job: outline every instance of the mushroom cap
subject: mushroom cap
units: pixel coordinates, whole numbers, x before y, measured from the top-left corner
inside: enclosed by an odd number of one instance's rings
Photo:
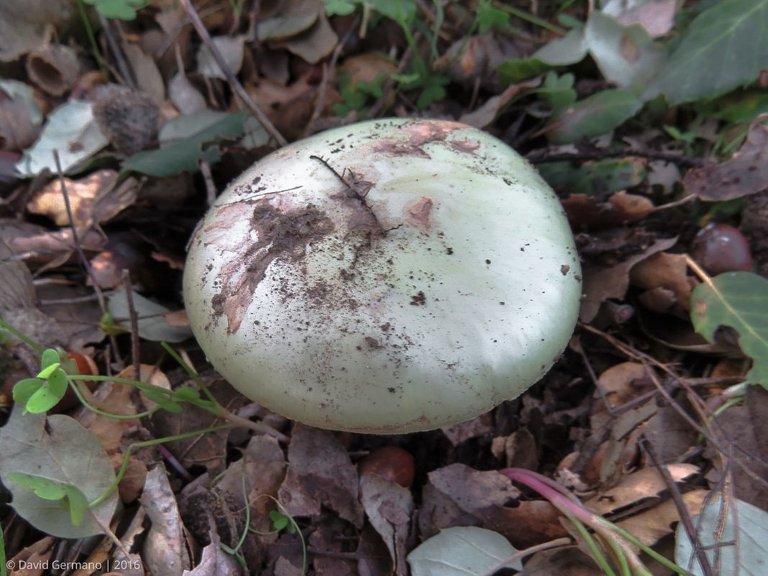
[[[558,199],[533,168],[511,148],[487,133],[453,121],[386,119],[333,129],[279,149],[248,168],[215,202],[193,235],[184,275],[184,296],[191,328],[213,366],[243,395],[286,417],[321,428],[370,433],[402,433],[431,429],[467,420],[521,394],[544,375],[564,350],[575,326],[581,293],[579,261],[570,229]]]

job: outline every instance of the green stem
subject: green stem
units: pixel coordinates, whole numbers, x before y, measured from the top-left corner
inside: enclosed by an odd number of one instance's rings
[[[559,27],[552,24],[548,21],[528,13],[525,11],[502,3],[498,8],[520,19],[559,35],[565,35],[567,31]]]
[[[108,67],[99,49],[92,27],[82,0],[77,0],[77,3],[80,14],[93,54],[93,55],[105,77],[109,77],[109,72]]]
[[[114,480],[105,491],[105,492],[89,503],[89,507],[93,508],[106,501],[117,488],[120,482],[123,478],[130,462],[130,457],[133,451],[166,443],[185,439],[203,434],[231,428],[234,426],[225,423],[224,425],[214,426],[185,433],[161,438],[138,442],[129,445],[125,452],[121,466]]]
[[[41,355],[45,348],[35,342],[11,325],[4,321],[5,320],[0,316],[0,329],[4,330],[12,335],[37,353]]]

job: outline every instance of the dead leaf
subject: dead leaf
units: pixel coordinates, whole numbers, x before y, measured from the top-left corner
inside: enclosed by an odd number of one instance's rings
[[[688,268],[685,254],[670,254],[666,252],[659,252],[635,265],[630,272],[630,280],[632,284],[647,290],[654,290],[663,289],[671,294],[672,298],[671,304],[676,306],[680,311],[688,311],[693,282],[687,275]]]
[[[606,268],[599,268],[587,265],[583,268],[584,284],[583,291],[585,296],[581,306],[580,321],[587,323],[593,320],[597,314],[602,303],[608,299],[623,299],[629,286],[629,273],[636,264],[648,258],[654,254],[670,248],[677,242],[677,238],[659,239],[644,251],[629,258],[619,264]]]
[[[34,99],[34,92],[28,85],[12,80],[1,80],[0,85],[0,150],[22,150],[32,144],[36,139],[41,131],[42,115]]]
[[[138,190],[138,181],[134,178],[123,179],[118,184],[118,172],[104,169],[93,172],[87,176],[76,180],[64,177],[63,181],[71,207],[74,224],[79,228],[107,222],[123,210],[135,202]],[[31,198],[26,207],[32,213],[48,216],[59,226],[68,226],[70,222],[66,208],[61,179],[54,179]]]
[[[683,178],[683,185],[687,192],[696,195],[700,200],[721,202],[755,194],[768,189],[768,115],[762,114],[751,123],[745,142],[730,159],[718,164],[711,162],[703,166],[689,170]]]
[[[677,508],[672,500],[667,500],[648,510],[616,523],[648,546],[654,545],[662,538],[673,532],[673,525],[681,519]],[[681,495],[689,516],[694,516],[698,514],[707,496],[711,494],[708,490],[695,490]]]
[[[579,229],[601,229],[624,225],[641,220],[653,212],[655,208],[653,203],[644,196],[629,194],[622,190],[613,194],[605,201],[600,201],[596,197],[581,193],[569,195],[562,203],[571,225]]]
[[[668,488],[663,477],[659,471],[651,466],[625,476],[621,480],[617,485],[599,492],[593,497],[585,501],[584,505],[594,512],[600,515],[607,515],[648,500],[658,499]],[[699,471],[699,467],[684,463],[666,465],[667,471],[674,482],[682,482]]]
[[[318,516],[323,505],[336,511],[340,517],[358,527],[362,527],[363,513],[358,498],[358,474],[345,448],[333,433],[298,424],[294,426],[288,451],[289,468],[285,480],[278,493],[280,501],[287,513],[296,516]]]
[[[392,481],[374,474],[363,474],[360,479],[361,502],[369,521],[382,538],[389,552],[397,576],[406,576],[408,572],[406,561],[406,544],[408,539],[411,516],[414,506],[410,488],[403,487]]]
[[[168,443],[167,448],[175,455],[185,468],[202,465],[214,477],[223,471],[227,453],[226,445],[229,434],[228,430],[213,431],[191,438]],[[217,423],[218,419],[207,411],[192,405],[186,405],[180,414],[170,414],[164,411],[158,412],[151,417],[152,428],[155,435],[159,437],[177,435],[209,427]],[[248,401],[238,393],[223,379],[217,378],[213,380],[209,377],[205,379],[210,391],[219,402],[229,410],[235,412]],[[167,383],[156,381],[161,375],[160,371],[156,371],[155,378],[152,383],[165,388],[171,386]]]
[[[485,103],[475,110],[464,114],[460,117],[460,121],[476,128],[483,128],[491,124],[500,113],[503,112],[505,106],[511,102],[517,95],[531,88],[537,87],[540,83],[540,78],[512,85],[507,88],[499,95],[489,98]]]
[[[44,44],[48,30],[64,24],[76,13],[74,0],[4,0],[0,5],[0,61],[9,62],[30,51]]]
[[[142,547],[142,557],[151,574],[162,574],[168,576],[181,576],[184,570],[190,569],[193,560],[189,557],[184,526],[181,520],[175,497],[168,480],[168,474],[162,463],[158,463],[155,468],[148,473],[144,490],[140,502],[152,524]]]
[[[319,17],[309,30],[282,42],[281,46],[293,54],[298,56],[310,64],[315,64],[332,53],[338,41],[338,37],[331,26],[326,17],[322,7]]]
[[[435,61],[434,70],[445,72],[455,81],[471,87],[476,81],[489,88],[494,88],[498,82],[496,70],[501,63],[508,59],[521,57],[522,53],[520,48],[503,35],[498,35],[493,32],[489,32],[462,38],[455,41],[444,54]]]

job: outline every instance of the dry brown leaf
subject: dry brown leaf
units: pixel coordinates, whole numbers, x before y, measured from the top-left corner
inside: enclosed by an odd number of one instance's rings
[[[764,114],[753,121],[745,141],[737,152],[728,160],[718,164],[712,163],[689,170],[683,178],[683,184],[687,192],[696,195],[700,200],[722,202],[761,192],[768,189],[768,115]]]
[[[592,266],[585,266],[583,271],[584,281],[584,297],[580,313],[580,321],[587,323],[594,319],[598,312],[602,303],[608,299],[623,299],[629,286],[629,273],[635,265],[656,253],[670,248],[677,242],[676,238],[660,239],[642,252],[631,257],[619,264],[606,268],[600,268]]]
[[[213,477],[224,470],[227,453],[226,448],[229,430],[219,430],[214,432],[208,432],[195,437],[166,444],[167,448],[172,452],[185,467],[203,466]],[[217,418],[208,412],[192,405],[185,405],[181,414],[173,414],[163,411],[154,414],[151,418],[152,428],[157,437],[177,435],[206,428],[217,423]],[[217,378],[211,381],[207,377],[206,382],[211,392],[218,401],[229,410],[235,412],[248,401],[221,378]],[[164,388],[171,385],[164,383],[153,383]]]
[[[175,497],[168,480],[168,473],[160,462],[148,475],[140,502],[151,522],[151,526],[148,532],[142,548],[142,560],[152,574],[162,574],[166,576],[181,576],[184,570],[190,569],[192,562],[186,542],[185,530],[180,517]]]
[[[654,204],[646,197],[620,191],[613,194],[604,202],[595,197],[581,193],[572,194],[563,200],[563,205],[569,220],[574,228],[583,229],[601,229],[624,225],[641,220],[653,212],[655,208]],[[637,158],[638,166],[642,164],[642,160]]]
[[[308,427],[297,423],[294,426],[288,451],[289,467],[285,480],[279,491],[279,499],[287,513],[296,516],[318,516],[323,505],[335,511],[341,517],[358,527],[362,527],[363,513],[358,498],[358,474],[346,450],[337,437],[330,432]]]
[[[622,478],[619,484],[606,490],[602,490],[595,496],[584,502],[584,505],[594,512],[600,515],[606,515],[626,507],[637,504],[645,500],[658,498],[661,493],[668,489],[664,478],[658,470],[651,467],[647,467]],[[699,469],[696,465],[679,463],[666,465],[667,471],[674,482],[682,482],[687,478],[697,473]]]
[[[651,546],[657,542],[663,537],[673,532],[673,524],[680,520],[680,516],[674,502],[671,500],[667,500],[648,510],[621,521],[617,523],[646,545]],[[689,516],[697,515],[707,496],[712,494],[707,490],[696,490],[682,494],[682,498]]]
[[[134,203],[137,197],[138,181],[132,177],[117,182],[118,175],[116,171],[103,169],[76,180],[64,177],[63,181],[70,203],[74,224],[79,228],[105,223],[120,212]],[[61,180],[56,178],[35,194],[27,204],[27,209],[33,213],[47,216],[59,226],[68,226],[70,222],[66,207]]]
[[[685,254],[670,254],[666,252],[659,252],[634,266],[630,272],[630,280],[632,284],[650,291],[664,290],[672,295],[672,303],[684,311],[688,310],[693,281],[688,276],[686,258]]]
[[[406,553],[406,547],[413,508],[413,500],[410,489],[403,487],[392,481],[374,474],[363,474],[360,479],[361,502],[369,521],[385,543],[397,576],[407,576]]]

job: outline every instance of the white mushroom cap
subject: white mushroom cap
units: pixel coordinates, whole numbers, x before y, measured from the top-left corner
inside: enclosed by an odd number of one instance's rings
[[[570,229],[558,199],[536,171],[510,147],[484,132],[451,121],[390,119],[371,121],[334,129],[282,148],[254,164],[219,197],[193,236],[184,276],[184,295],[191,327],[213,366],[241,393],[280,414],[316,427],[370,433],[403,433],[440,427],[467,420],[521,394],[544,375],[565,348],[575,325],[581,293],[579,263]]]

